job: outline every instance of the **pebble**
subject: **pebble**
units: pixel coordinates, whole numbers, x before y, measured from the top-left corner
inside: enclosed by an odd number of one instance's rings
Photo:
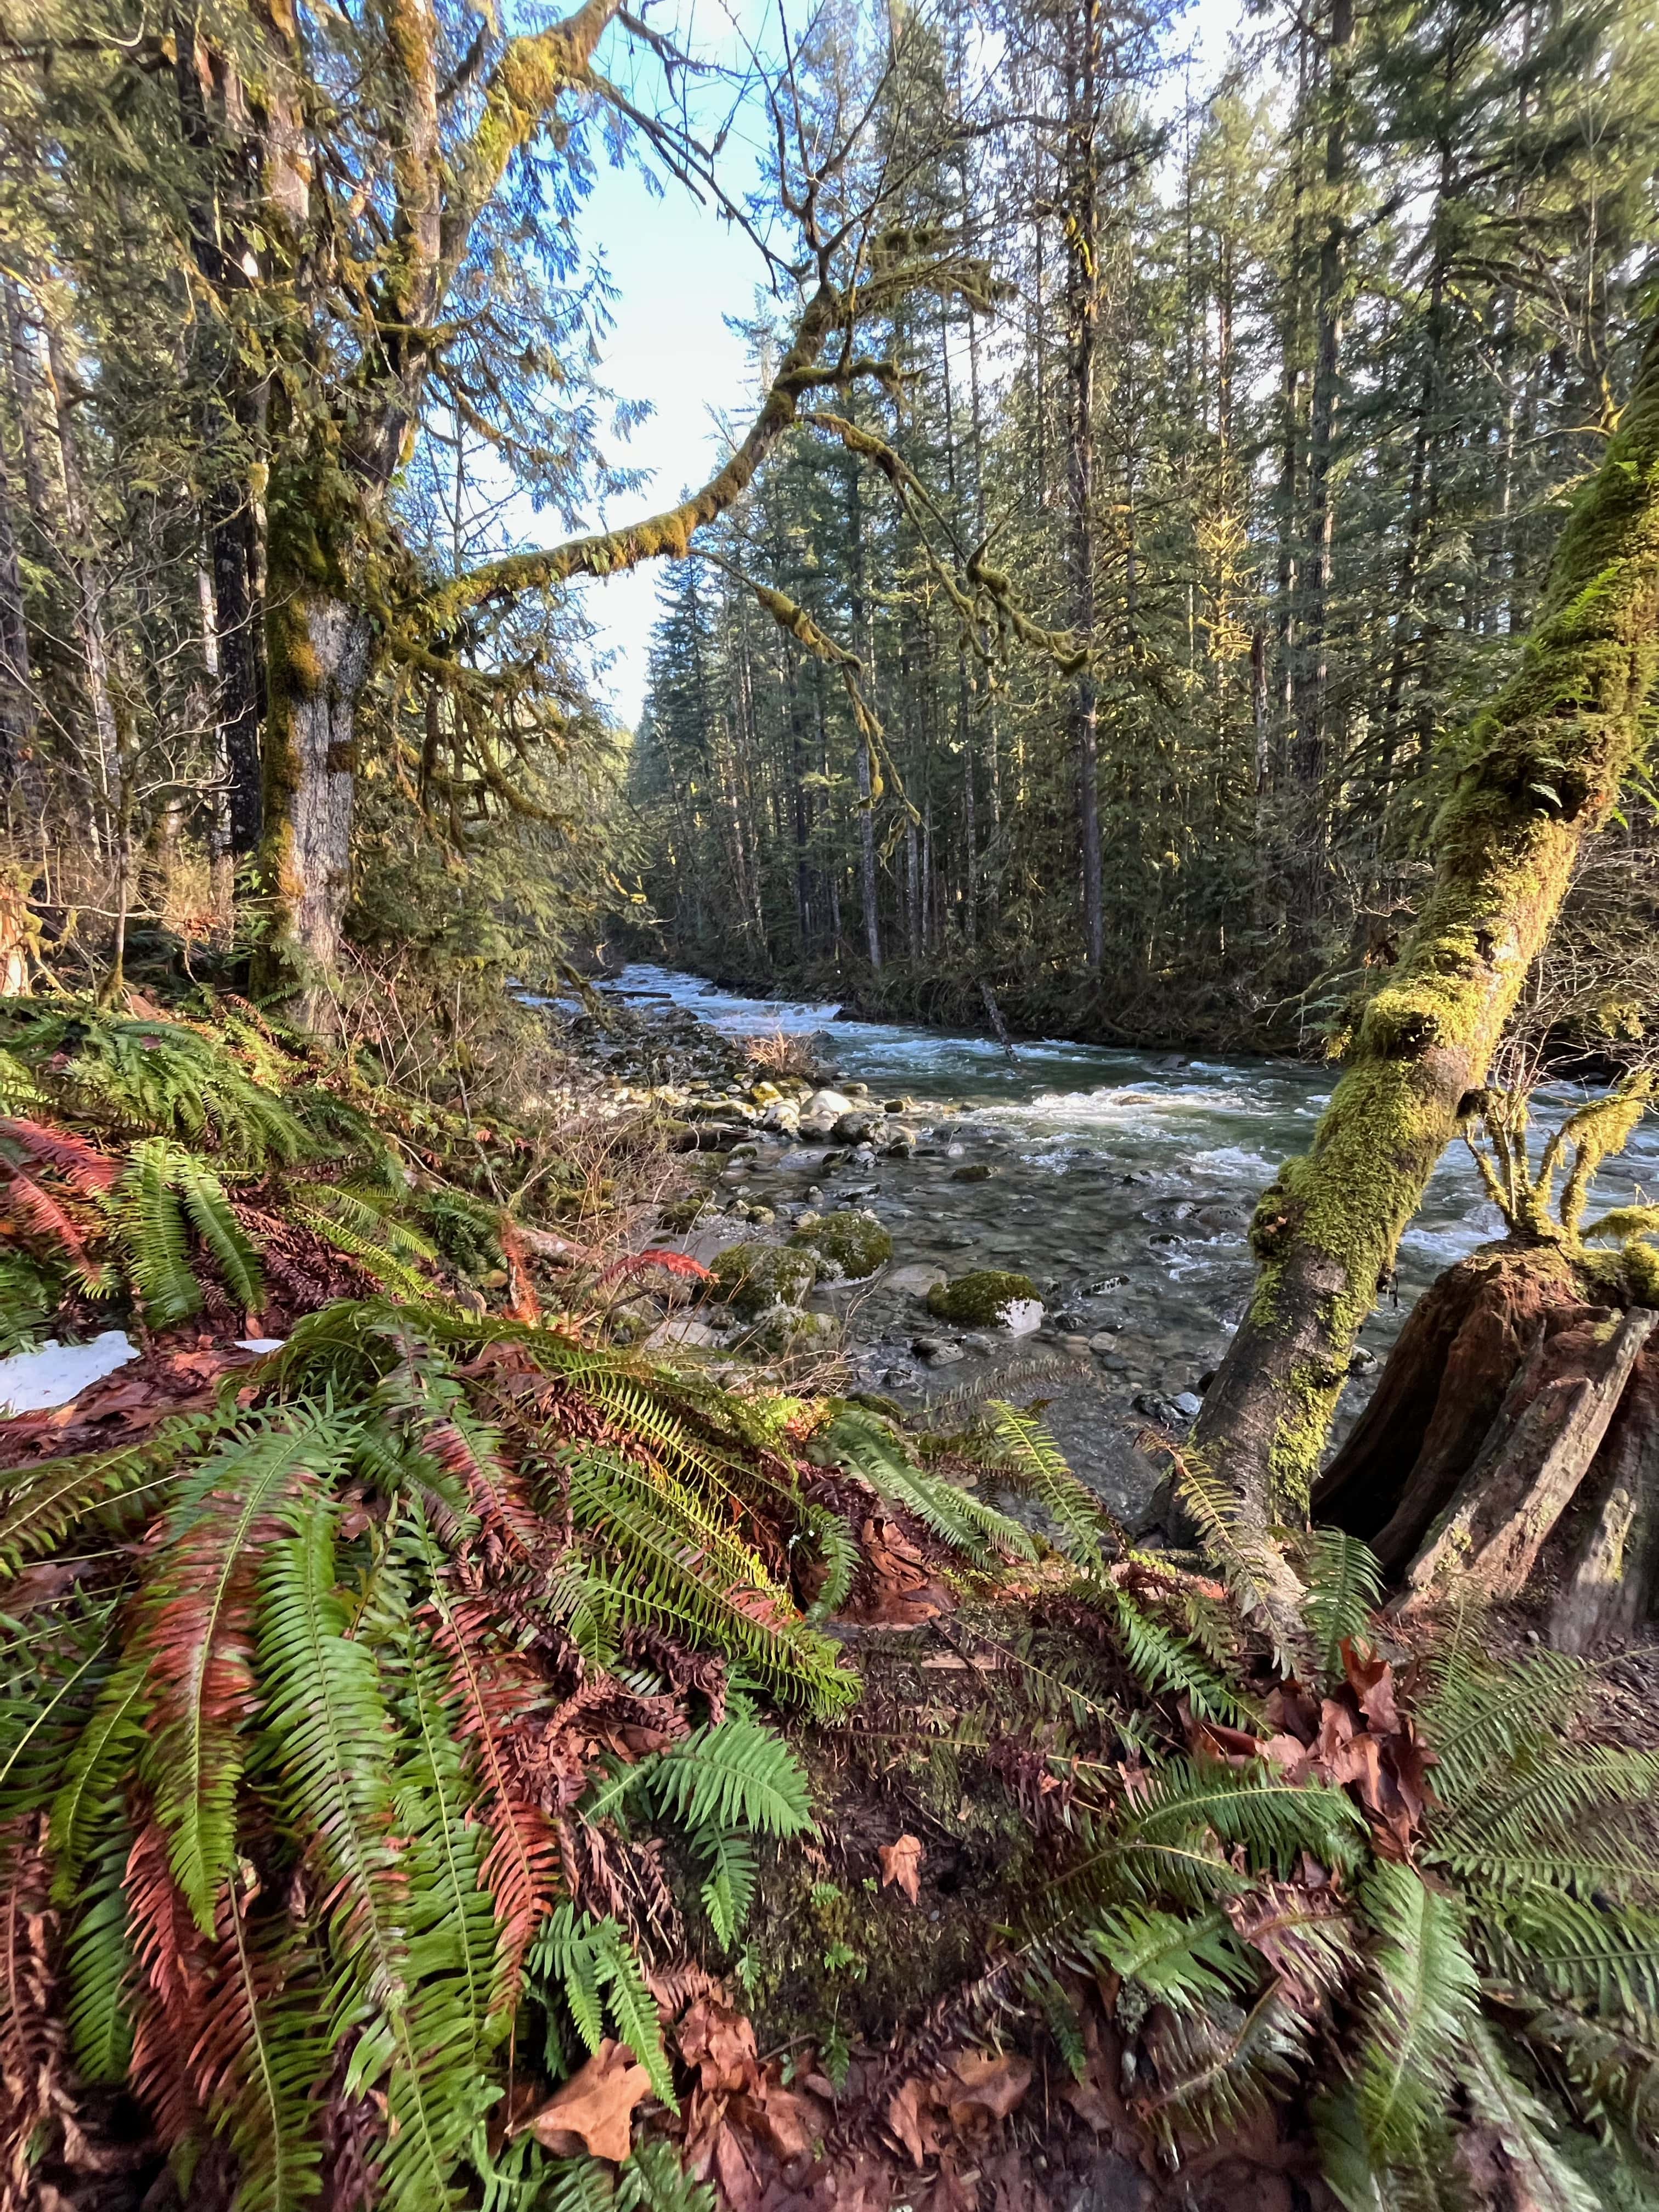
[[[927,1336],[920,1336],[913,1340],[911,1349],[932,1368],[957,1363],[965,1357],[963,1346],[946,1339]]]

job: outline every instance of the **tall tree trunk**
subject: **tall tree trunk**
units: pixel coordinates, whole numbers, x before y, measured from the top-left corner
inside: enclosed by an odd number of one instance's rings
[[[34,753],[38,718],[31,669],[25,605],[9,477],[3,446],[0,443],[0,793],[6,809],[9,830],[37,830],[45,795]]]
[[[878,972],[882,965],[872,757],[868,733],[860,724],[855,737],[855,772],[857,782],[860,894],[866,954],[872,969]],[[866,663],[873,698],[876,676],[873,627],[866,589],[861,495],[856,455],[848,455],[846,477],[848,512],[852,560],[851,615],[856,648]]]
[[[1328,622],[1335,513],[1332,474],[1336,438],[1347,261],[1347,108],[1353,27],[1352,0],[1333,0],[1328,64],[1324,228],[1320,250],[1316,359],[1310,423],[1308,556],[1301,650],[1296,665],[1294,772],[1300,829],[1297,859],[1300,878],[1299,920],[1305,933],[1316,924],[1322,902],[1328,827],[1324,795],[1328,747]]]
[[[336,595],[307,590],[273,575],[265,617],[270,691],[264,749],[264,820],[261,872],[269,908],[267,930],[254,970],[255,990],[289,1000],[305,1027],[326,1028],[330,1017],[328,979],[335,967],[349,886],[356,767],[356,716],[370,662],[371,630],[368,615]]]
[[[1356,1332],[1372,1304],[1467,1097],[1480,1086],[1534,957],[1550,933],[1581,845],[1604,822],[1638,751],[1659,657],[1659,323],[1650,333],[1632,395],[1597,477],[1581,496],[1558,545],[1540,620],[1514,677],[1469,730],[1465,763],[1436,826],[1436,880],[1399,963],[1370,998],[1310,1156],[1288,1162],[1258,1206],[1250,1237],[1261,1271],[1252,1303],[1206,1398],[1195,1431],[1201,1455],[1261,1525],[1304,1515]]]
[[[1070,461],[1072,627],[1081,646],[1092,648],[1096,628],[1096,566],[1094,414],[1096,346],[1099,296],[1098,244],[1098,161],[1096,82],[1099,28],[1097,0],[1083,0],[1077,17],[1067,153],[1069,173],[1066,237],[1067,314],[1071,382]],[[1097,688],[1092,662],[1085,662],[1075,678],[1073,717],[1085,946],[1089,967],[1098,975],[1103,957],[1103,915],[1098,784]]]

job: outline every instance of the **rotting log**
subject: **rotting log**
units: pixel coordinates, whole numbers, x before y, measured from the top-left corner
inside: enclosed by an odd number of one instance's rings
[[[1287,1163],[1258,1207],[1250,1237],[1261,1269],[1252,1301],[1205,1401],[1194,1441],[1212,1478],[1233,1494],[1241,1519],[1263,1528],[1303,1521],[1358,1326],[1370,1310],[1438,1158],[1485,1076],[1531,965],[1552,929],[1582,845],[1605,821],[1640,750],[1659,654],[1659,323],[1650,333],[1632,395],[1599,471],[1577,502],[1557,548],[1540,617],[1514,676],[1464,735],[1458,775],[1435,827],[1436,878],[1399,962],[1364,1004],[1339,1083],[1307,1156]]]
[[[1603,1308],[1579,1307],[1547,1315],[1527,1358],[1516,1374],[1488,1438],[1407,1573],[1403,1612],[1427,1604],[1450,1588],[1492,1600],[1511,1600],[1521,1592],[1546,1541],[1595,1461],[1638,1358],[1659,1319],[1651,1308],[1620,1313]]]
[[[1558,1650],[1583,1654],[1608,1641],[1632,1637],[1650,1609],[1659,1574],[1659,1346],[1650,1340],[1636,1362],[1591,1474],[1590,1510],[1552,1609],[1548,1639]]]

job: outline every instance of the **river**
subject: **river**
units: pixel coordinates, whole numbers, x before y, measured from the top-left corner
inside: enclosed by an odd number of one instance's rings
[[[1332,1086],[1330,1072],[1283,1060],[1203,1058],[1117,1050],[1055,1040],[1019,1043],[1012,1066],[995,1042],[900,1024],[839,1019],[836,1006],[741,997],[693,976],[641,963],[629,967],[611,988],[631,1000],[670,999],[727,1035],[821,1031],[824,1054],[846,1079],[863,1080],[878,1099],[902,1096],[955,1105],[915,1156],[824,1177],[811,1167],[760,1161],[744,1172],[743,1194],[787,1213],[817,1183],[824,1207],[853,1200],[875,1212],[894,1237],[896,1264],[934,1263],[952,1273],[984,1265],[1019,1269],[1037,1282],[1050,1316],[1042,1341],[1017,1347],[969,1343],[967,1360],[928,1376],[913,1364],[910,1341],[927,1323],[918,1305],[860,1294],[839,1301],[866,1379],[904,1394],[969,1380],[976,1364],[1061,1350],[1054,1337],[1113,1340],[1079,1363],[1087,1380],[1067,1387],[1055,1407],[1056,1428],[1086,1460],[1111,1462],[1132,1489],[1120,1446],[1095,1448],[1102,1422],[1121,1438],[1137,1425],[1133,1399],[1195,1392],[1218,1362],[1249,1296],[1254,1272],[1245,1234],[1255,1200],[1285,1156],[1305,1150]],[[1416,1295],[1446,1267],[1502,1231],[1462,1145],[1449,1147],[1401,1246],[1397,1295],[1384,1299],[1362,1334],[1362,1347],[1381,1360]],[[1628,1203],[1639,1188],[1659,1188],[1659,1116],[1650,1116],[1625,1155],[1604,1169],[1596,1190],[1601,1204]],[[1539,1094],[1535,1124],[1547,1132],[1583,1095],[1561,1088]],[[1369,1383],[1362,1374],[1350,1384],[1344,1412],[1350,1420]],[[984,1181],[960,1176],[975,1165],[993,1170]]]

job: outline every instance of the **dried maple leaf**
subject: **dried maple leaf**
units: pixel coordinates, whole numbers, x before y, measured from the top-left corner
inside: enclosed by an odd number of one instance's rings
[[[908,1832],[901,1834],[893,1844],[877,1848],[882,1871],[882,1887],[896,1884],[913,1904],[919,1903],[920,1874],[925,1854],[921,1842]]]
[[[970,2051],[953,2054],[948,2063],[961,2086],[958,2090],[947,2084],[945,2091],[951,2119],[959,2125],[981,2113],[998,2122],[1006,2118],[1024,2099],[1032,2077],[1030,2062],[1011,2054],[994,2055],[982,2051]]]
[[[525,2124],[539,2144],[559,2156],[573,2155],[584,2149],[594,2156],[621,2162],[631,2151],[631,2114],[651,2089],[648,2070],[636,2063],[629,2048],[608,2037],[593,2057]]]

